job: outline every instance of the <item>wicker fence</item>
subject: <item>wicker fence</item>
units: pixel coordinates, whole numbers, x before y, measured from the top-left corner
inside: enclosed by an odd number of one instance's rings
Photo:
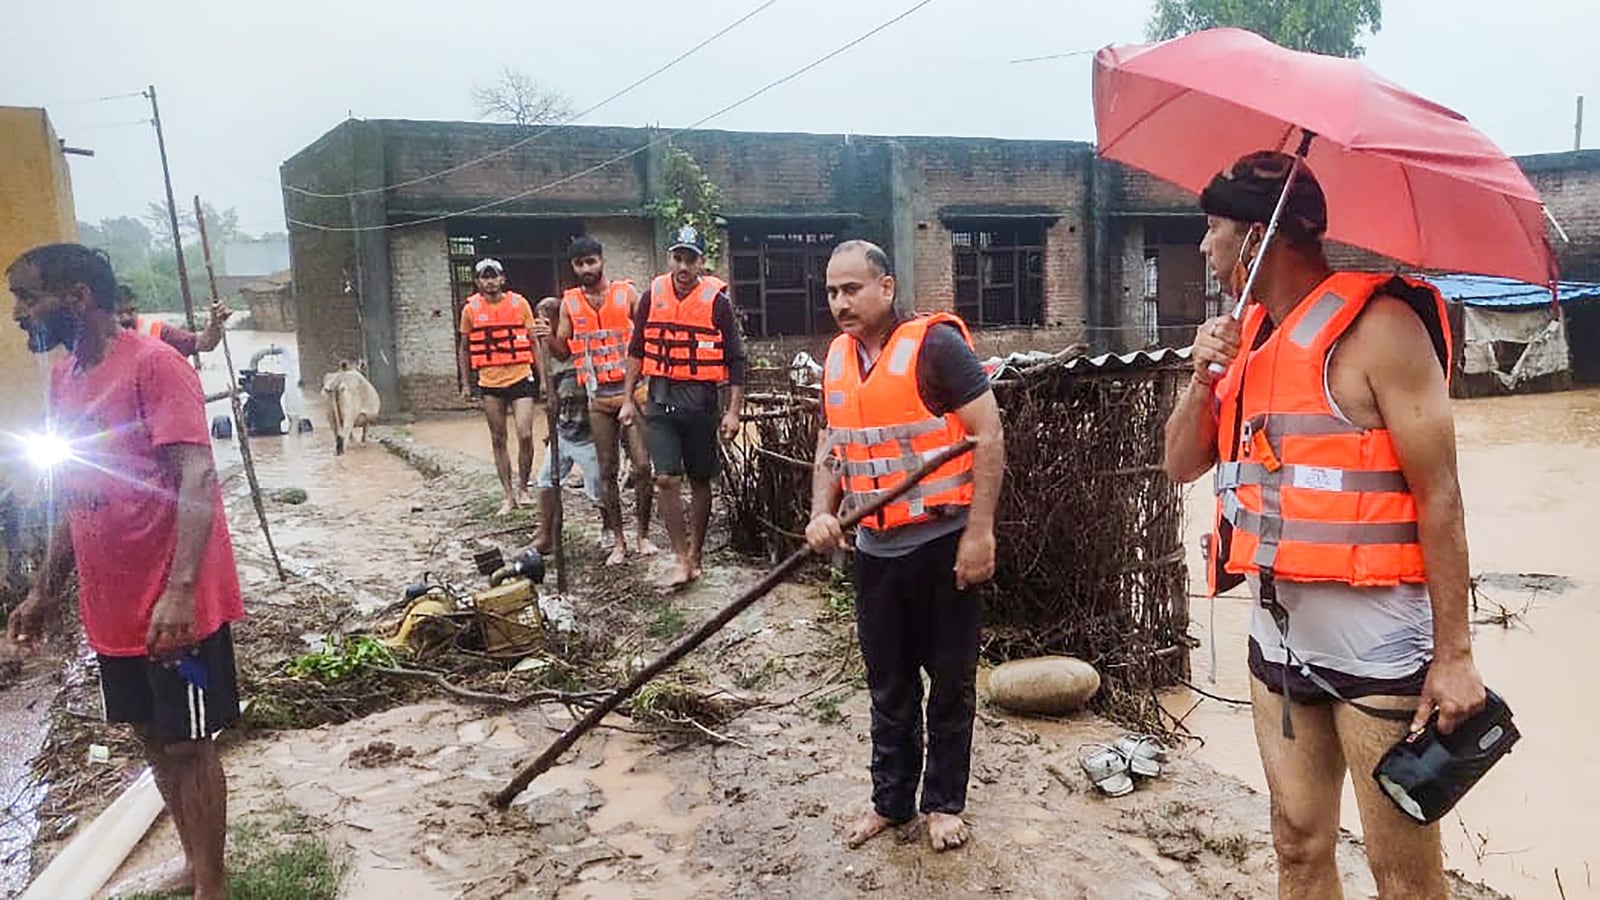
[[[1007,367],[994,382],[1006,429],[1007,467],[998,516],[996,578],[982,590],[985,626],[982,655],[993,661],[1047,654],[1069,654],[1090,661],[1101,671],[1105,686],[1095,704],[1105,714],[1146,727],[1160,727],[1155,690],[1175,683],[1187,671],[1187,572],[1182,551],[1182,495],[1160,470],[1163,425],[1187,373],[1187,363],[1166,354],[1091,359],[1065,354],[1035,364]],[[746,552],[775,558],[797,547],[809,513],[811,465],[821,420],[816,388],[792,386],[786,370],[768,370],[755,375],[746,408],[747,432],[729,451],[727,485],[733,545]]]

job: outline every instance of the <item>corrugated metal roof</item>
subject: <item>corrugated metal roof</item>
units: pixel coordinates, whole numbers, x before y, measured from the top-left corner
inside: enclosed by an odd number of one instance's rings
[[[1021,374],[1041,365],[1056,364],[1068,371],[1078,372],[1091,371],[1114,371],[1162,366],[1187,360],[1190,355],[1190,347],[1178,348],[1162,347],[1123,354],[1077,355],[1059,363],[1062,357],[1079,352],[1079,348],[1070,348],[1055,354],[1039,351],[1017,352],[1003,358],[993,357],[982,363],[993,381]]]
[[[1476,307],[1506,309],[1530,309],[1550,304],[1550,293],[1547,287],[1501,277],[1481,275],[1455,274],[1449,275],[1426,276],[1426,280],[1437,287],[1446,300]],[[1558,299],[1563,304],[1584,300],[1600,298],[1600,284],[1574,281],[1558,282]]]

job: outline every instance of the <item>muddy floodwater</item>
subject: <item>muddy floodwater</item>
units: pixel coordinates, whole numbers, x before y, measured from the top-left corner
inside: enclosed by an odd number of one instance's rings
[[[1492,576],[1481,585],[1478,619],[1509,610],[1511,625],[1475,624],[1475,656],[1486,683],[1508,700],[1524,738],[1441,824],[1449,867],[1515,897],[1600,897],[1600,838],[1596,838],[1596,809],[1600,809],[1600,718],[1583,661],[1596,657],[1600,623],[1600,389],[1556,394],[1458,401],[1455,408],[1460,468],[1473,573]],[[1252,601],[1244,595],[1220,597],[1213,611],[1203,598],[1192,601],[1193,632],[1203,642],[1192,658],[1196,682],[1226,697],[1248,697],[1245,647]],[[1185,723],[1206,740],[1194,756],[1265,791],[1265,784],[1256,751],[1249,710],[1203,700]],[[1186,530],[1193,586],[1205,583],[1197,544],[1211,513],[1209,478],[1190,489]],[[1208,624],[1214,611],[1218,659],[1215,685],[1206,683],[1210,669]],[[1345,828],[1361,833],[1348,783],[1341,814]],[[1168,707],[1181,716],[1193,706],[1196,697],[1185,691],[1168,697]],[[1527,574],[1562,576],[1557,579],[1515,577]]]

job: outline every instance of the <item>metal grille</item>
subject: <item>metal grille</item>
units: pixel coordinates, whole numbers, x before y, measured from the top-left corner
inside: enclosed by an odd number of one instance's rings
[[[1028,324],[1037,324],[1043,321],[1044,280],[1043,273],[1044,229],[1043,224],[1022,224],[988,228],[952,226],[953,277],[956,312],[973,326]]]

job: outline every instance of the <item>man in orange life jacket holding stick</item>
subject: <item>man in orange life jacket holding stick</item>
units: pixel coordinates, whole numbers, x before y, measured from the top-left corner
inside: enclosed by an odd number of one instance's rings
[[[711,507],[711,482],[720,468],[718,436],[730,440],[739,433],[746,355],[726,283],[704,272],[705,240],[696,228],[686,225],[676,231],[668,247],[670,271],[655,278],[636,309],[618,421],[627,428],[640,416],[634,396],[640,375],[649,377],[644,412],[645,438],[654,470],[660,513],[672,543],[677,565],[666,586],[678,587],[698,577]],[[680,485],[686,474],[691,486],[690,522],[686,532]],[[729,403],[719,420],[719,387],[729,385]]]
[[[503,266],[495,259],[484,258],[475,265],[475,280],[478,290],[463,305],[459,327],[459,364],[463,374],[474,379],[483,397],[483,407],[490,433],[497,472],[505,495],[498,514],[506,515],[519,506],[533,503],[526,493],[536,450],[532,436],[534,413],[533,346],[534,312],[525,297],[507,290]],[[515,424],[518,446],[517,480],[513,482],[507,440],[507,417]],[[462,401],[471,402],[470,385],[462,386]]]
[[[631,280],[605,278],[602,243],[588,235],[579,235],[569,246],[569,261],[580,284],[565,291],[560,299],[559,323],[553,333],[542,317],[535,322],[535,337],[545,340],[554,359],[572,361],[588,397],[590,429],[598,458],[603,527],[615,542],[605,565],[618,565],[626,560],[627,547],[618,484],[620,447],[627,447],[635,496],[638,547],[641,555],[650,557],[659,551],[648,537],[653,491],[649,458],[641,426],[622,427],[619,418],[624,399],[627,351],[634,331],[633,317],[640,298]]]
[[[1208,579],[1213,593],[1247,581],[1256,600],[1248,647],[1255,729],[1270,792],[1280,897],[1338,897],[1340,880],[1335,861],[1342,782],[1350,771],[1380,897],[1446,897],[1438,826],[1419,827],[1391,806],[1369,774],[1386,749],[1436,715],[1445,734],[1483,707],[1486,693],[1473,659],[1468,626],[1469,567],[1448,389],[1449,332],[1443,300],[1431,286],[1393,276],[1332,271],[1322,251],[1327,205],[1314,175],[1287,154],[1265,151],[1245,156],[1214,178],[1200,197],[1208,225],[1200,250],[1240,295],[1251,263],[1260,266],[1241,322],[1224,315],[1200,325],[1193,348],[1194,376],[1166,425],[1164,466],[1174,480],[1190,483],[1216,466],[1217,516],[1208,547]],[[1277,229],[1265,246],[1274,209],[1286,189]]]
[[[198,353],[211,351],[220,343],[225,322],[233,313],[219,300],[213,301],[207,326],[203,331],[196,333],[183,328],[163,323],[156,319],[138,314],[137,295],[127,284],[118,283],[117,318],[122,327],[163,341],[185,356],[193,356]]]
[[[807,542],[818,554],[846,548],[838,517],[841,497],[848,506],[864,505],[916,471],[924,461],[970,437],[976,449],[941,466],[907,494],[863,522],[856,533],[854,571],[856,621],[871,700],[872,808],[852,824],[845,839],[852,848],[923,813],[931,846],[940,851],[964,845],[971,832],[962,818],[969,776],[980,619],[976,596],[968,589],[993,577],[995,565],[994,519],[1004,467],[1004,439],[998,405],[962,320],[948,313],[903,318],[895,309],[895,280],[885,251],[866,241],[846,241],[835,248],[825,274],[829,306],[842,332],[831,344],[823,370],[826,427],[818,441]],[[928,673],[926,768],[924,772],[922,669]]]

